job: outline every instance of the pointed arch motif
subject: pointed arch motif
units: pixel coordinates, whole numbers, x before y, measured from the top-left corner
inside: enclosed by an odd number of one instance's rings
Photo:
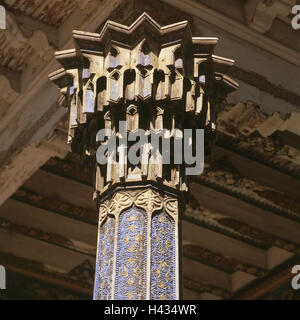
[[[110,71],[119,67],[120,63],[120,53],[118,49],[112,46],[109,52],[108,59],[108,68],[107,66],[108,71]]]
[[[128,106],[126,112],[126,116],[127,128],[130,132],[139,128],[139,116],[138,107],[135,105],[132,104]]]
[[[83,112],[86,113],[94,113],[95,109],[95,99],[94,88],[94,84],[90,81],[89,81],[86,86],[86,88],[84,94],[84,101],[83,105],[84,109]]]
[[[121,85],[121,74],[117,71],[113,71],[115,72],[112,72],[109,78],[109,84],[110,90],[109,88],[110,100],[113,102],[117,102],[119,98],[123,97],[122,96],[121,91],[122,90]]]
[[[98,78],[96,83],[97,101],[97,110],[99,111],[103,111],[104,106],[107,105],[107,100],[106,96],[107,90],[107,81],[106,77],[102,76]]]

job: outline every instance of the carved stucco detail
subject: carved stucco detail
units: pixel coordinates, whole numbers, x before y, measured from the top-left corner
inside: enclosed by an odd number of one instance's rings
[[[138,194],[134,202],[136,206],[141,208],[145,210],[147,213],[151,214],[154,212],[163,208],[163,201],[159,194],[151,189],[147,189]]]
[[[99,226],[101,226],[101,225],[104,221],[106,218],[108,214],[109,210],[106,204],[101,204],[99,208]]]
[[[112,214],[118,215],[124,210],[128,208],[133,204],[133,200],[131,196],[128,194],[119,192],[115,194],[110,202],[108,207],[109,209],[109,213],[114,213]]]
[[[170,197],[166,197],[164,200],[164,206],[167,213],[174,219],[178,216],[178,200],[176,198]]]
[[[102,203],[99,207],[99,225],[101,225],[105,220],[108,214],[111,214],[117,216],[121,214],[124,210],[132,206],[133,202],[133,199],[131,195],[127,193],[122,192],[118,192],[114,194],[113,198]]]
[[[149,188],[144,190],[140,192],[137,190],[132,190],[125,192],[117,192],[111,199],[104,202],[99,206],[99,220],[100,226],[104,221],[108,214],[112,214],[116,216],[121,214],[124,210],[130,208],[133,204],[138,207],[143,209],[150,214],[163,208],[164,207],[167,212],[175,221],[178,215],[179,205],[178,200],[175,196],[165,195],[159,193]]]
[[[276,112],[272,114],[266,114],[257,106],[250,102],[245,103],[239,103],[234,106],[230,105],[226,106],[219,112],[217,124],[218,130],[218,143],[225,145],[230,145],[230,149],[235,149],[259,159],[259,161],[264,161],[281,169],[298,176],[300,171],[300,141],[299,137],[300,131],[299,126],[300,116],[300,112],[293,112],[289,114],[283,114]],[[295,139],[288,139],[291,135]]]

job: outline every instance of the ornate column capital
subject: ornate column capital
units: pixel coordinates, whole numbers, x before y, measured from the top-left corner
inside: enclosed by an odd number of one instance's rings
[[[104,143],[96,143],[96,135],[99,129],[106,128],[108,136],[113,134],[118,142],[129,133],[133,134],[140,128],[144,129],[147,140],[150,135],[168,135],[171,142],[183,136],[183,130],[199,128],[206,130],[206,138],[215,130],[216,118],[219,107],[226,95],[238,86],[226,73],[234,61],[213,55],[214,46],[218,43],[218,38],[192,37],[189,23],[185,21],[162,27],[145,12],[129,27],[108,20],[99,34],[79,31],[73,31],[73,38],[77,48],[56,53],[56,57],[63,67],[50,75],[50,79],[60,87],[62,95],[59,102],[70,110],[69,138],[73,151],[90,156],[96,154],[98,146]],[[157,149],[157,154],[153,156],[152,144],[148,142],[141,146],[142,165],[136,166],[130,165],[127,160],[129,145],[120,146],[108,160],[106,165],[97,165],[96,194],[100,194],[116,183],[148,181],[154,181],[182,191],[187,191],[186,175],[181,171],[184,166],[174,165],[174,150],[170,155],[170,164],[165,165],[163,152]],[[126,121],[127,129],[122,133],[118,121]]]

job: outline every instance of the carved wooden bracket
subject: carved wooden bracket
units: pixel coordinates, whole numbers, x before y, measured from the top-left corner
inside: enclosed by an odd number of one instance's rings
[[[27,38],[20,29],[17,22],[16,22],[13,14],[7,11],[7,28],[5,31],[5,36],[11,47],[18,49],[24,48],[26,46],[30,46],[37,55],[45,61],[49,61],[52,57],[54,52],[54,48],[50,46],[47,36],[44,32],[39,30],[34,32],[30,38]]]
[[[289,15],[294,4],[296,4],[296,0],[248,0],[245,4],[244,8],[245,10],[245,15],[247,23],[251,28],[261,33],[264,33],[271,29],[273,21],[278,15],[285,17]]]

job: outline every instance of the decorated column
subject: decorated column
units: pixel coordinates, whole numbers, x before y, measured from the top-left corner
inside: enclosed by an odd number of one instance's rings
[[[109,21],[105,25],[100,34],[77,31],[72,31],[76,49],[57,52],[56,57],[63,67],[50,75],[50,79],[59,86],[62,94],[59,102],[68,109],[70,114],[68,139],[73,151],[82,155],[95,167],[95,188],[94,195],[99,213],[98,240],[94,292],[94,299],[181,299],[181,250],[180,221],[184,208],[185,195],[188,190],[188,175],[201,173],[201,167],[194,163],[201,159],[202,166],[204,145],[207,150],[214,131],[217,112],[227,94],[236,88],[237,84],[224,74],[234,61],[212,55],[218,38],[193,38],[187,21],[162,27],[144,12],[130,27]],[[195,129],[203,129],[203,136]]]

